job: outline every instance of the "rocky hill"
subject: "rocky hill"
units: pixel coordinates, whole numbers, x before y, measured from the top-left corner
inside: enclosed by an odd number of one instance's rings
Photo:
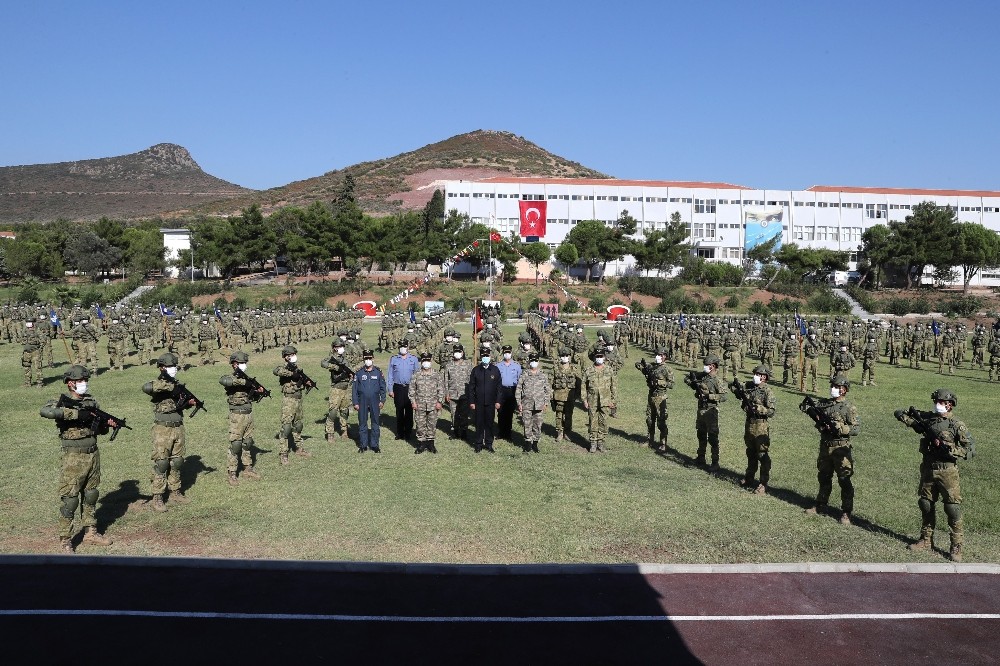
[[[205,173],[185,148],[172,144],[159,144],[139,152],[122,156],[60,163],[22,166],[0,167],[0,222],[47,221],[62,218],[73,220],[89,220],[106,216],[120,219],[147,218],[168,211],[189,210],[202,204],[239,196],[251,191]]]

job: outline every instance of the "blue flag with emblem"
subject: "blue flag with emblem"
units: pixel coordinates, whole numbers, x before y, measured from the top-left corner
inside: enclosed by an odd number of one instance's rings
[[[223,321],[223,318],[221,313],[218,307],[216,305],[214,309],[216,318],[221,322]]]
[[[96,307],[96,315],[98,319],[103,320],[104,320],[105,316],[103,311],[100,306],[99,303]]]
[[[166,308],[161,302],[159,305],[159,309],[161,316],[170,316],[174,315],[173,310]]]
[[[940,335],[940,327],[938,323],[937,323],[935,319],[932,319],[932,323],[931,325],[933,333],[936,337]]]
[[[59,327],[60,321],[58,316],[54,309],[50,308],[49,315],[49,319],[53,326]]]
[[[680,326],[682,330],[687,328],[687,320],[684,313],[682,312],[681,311],[679,320]]]

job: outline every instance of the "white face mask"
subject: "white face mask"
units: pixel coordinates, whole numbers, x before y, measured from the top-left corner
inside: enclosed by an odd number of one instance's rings
[[[755,374],[753,377],[753,381],[755,385],[760,385],[763,381],[763,376]]]
[[[532,361],[530,362],[529,363],[529,367],[533,369],[538,367],[539,364],[538,361]]]
[[[338,336],[340,340],[346,342],[347,338],[347,336]]]
[[[840,397],[841,393],[840,391],[840,387],[839,387],[833,386],[835,387],[831,387],[830,392],[831,398],[835,399]]]
[[[445,336],[445,341],[448,342],[453,342],[453,337],[449,335],[450,336]]]
[[[244,372],[246,371],[248,366],[247,363],[238,363],[237,366],[240,371]]]
[[[711,366],[707,365],[703,365],[703,370],[706,374],[711,372]]]
[[[481,359],[481,363],[484,365],[489,365],[490,361],[491,360],[489,356],[483,356]]]
[[[408,350],[408,348],[406,347],[400,347],[399,350],[399,354],[402,355],[403,355],[407,354]]]
[[[570,357],[568,356],[564,356],[560,357],[560,362],[564,364],[568,364],[570,361]]]
[[[606,349],[610,351],[613,350],[614,350],[615,346],[612,344],[608,345],[606,345]]]
[[[491,348],[491,344],[488,342],[483,342],[483,347],[487,349],[489,349]]]
[[[460,352],[454,352],[453,355],[454,359],[458,360],[462,359],[464,353]]]
[[[595,357],[595,364],[599,366],[604,364],[605,360],[604,357]]]
[[[424,369],[430,369],[432,364],[430,361],[424,361],[422,362],[421,363],[421,367]]]
[[[654,359],[656,364],[662,364],[663,362],[663,357],[659,355],[658,355],[654,357]]]
[[[87,393],[88,385],[87,381],[81,380],[76,382],[76,386],[75,391],[77,394],[82,395]]]
[[[31,322],[26,322],[26,327],[30,329],[31,328],[33,327],[33,323]]]
[[[512,356],[512,354],[510,353],[504,353],[503,356],[504,360],[511,360]]]
[[[530,351],[531,347],[531,344],[529,343],[524,343],[522,346],[525,351]]]
[[[172,378],[175,378],[179,369],[175,366],[170,366],[172,367],[166,367],[165,370],[168,376]]]
[[[938,414],[946,414],[949,410],[947,403],[935,403],[935,412]],[[79,387],[79,382],[78,385]]]
[[[294,355],[294,354],[289,357],[289,362],[294,364],[295,363],[297,362],[297,355]]]
[[[371,367],[373,364],[373,359],[365,359],[364,361],[364,365],[367,367]]]
[[[339,346],[335,348],[335,352],[338,354],[343,354],[345,349],[345,347],[341,346]]]

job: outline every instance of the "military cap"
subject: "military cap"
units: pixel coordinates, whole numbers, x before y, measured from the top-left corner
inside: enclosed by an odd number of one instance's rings
[[[850,382],[846,374],[842,373],[837,373],[832,377],[830,382],[831,386],[841,386],[846,388],[850,388]]]
[[[166,352],[157,358],[157,365],[166,367],[170,367],[177,366],[179,362],[178,357],[174,354],[170,352]]]
[[[483,346],[482,348],[481,346],[479,351],[481,356],[482,355],[489,356],[491,352],[490,348],[488,347]]]
[[[712,365],[721,366],[721,359],[717,355],[711,354],[704,358],[704,365]]]
[[[72,380],[73,381],[86,380],[90,378],[91,374],[87,367],[79,365],[71,365],[63,374],[63,382]]]
[[[655,350],[655,355],[660,355],[658,356],[666,357],[667,355],[667,350],[664,348],[660,347]]]
[[[464,354],[464,345],[460,344],[454,344],[452,348],[453,352],[463,352]]]
[[[935,401],[945,401],[950,402],[956,407],[958,403],[957,395],[949,389],[943,388],[938,388],[931,395],[931,399]]]
[[[410,342],[408,338],[405,337],[400,340],[399,345],[401,347],[409,347]]]
[[[232,353],[229,358],[230,363],[244,363],[248,362],[249,358],[248,354],[243,351],[237,350]]]
[[[501,351],[504,352],[511,352],[512,350],[512,346],[510,345],[503,345]]]
[[[451,327],[445,328],[444,335],[449,336],[454,336],[456,333],[455,329]]]
[[[431,353],[427,352],[423,352],[420,356],[420,360],[423,361],[431,361],[432,357]]]
[[[571,356],[572,352],[569,348],[565,347],[561,347],[559,350],[559,355],[562,356]]]
[[[758,375],[764,375],[770,377],[771,375],[771,370],[766,365],[760,364],[753,369],[753,374]]]
[[[297,354],[297,350],[295,346],[291,345],[287,345],[282,348],[281,353],[284,358],[291,355]]]
[[[528,354],[528,358],[529,362],[536,361],[536,363],[539,359],[539,355],[535,352],[533,351]]]
[[[369,349],[365,349],[362,353],[363,355],[363,359],[372,359],[374,358],[374,354],[373,350]]]
[[[603,331],[599,331],[597,335],[598,338],[602,340],[606,340],[607,338],[607,333]]]
[[[523,331],[518,334],[518,338],[519,342],[531,342],[531,337],[527,331]]]

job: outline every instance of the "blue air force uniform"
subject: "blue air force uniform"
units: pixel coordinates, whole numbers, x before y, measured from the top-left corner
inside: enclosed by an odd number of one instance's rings
[[[370,449],[375,452],[380,451],[380,410],[386,399],[387,383],[381,369],[373,365],[369,366],[363,365],[354,375],[352,383],[352,403],[358,411],[359,427],[359,440],[358,445],[361,452]],[[365,360],[372,359],[371,350],[365,350],[364,355]]]

